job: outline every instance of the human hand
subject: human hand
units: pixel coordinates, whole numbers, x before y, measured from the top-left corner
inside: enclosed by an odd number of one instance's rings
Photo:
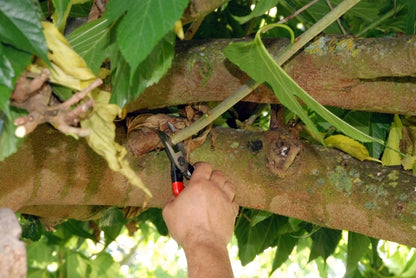
[[[188,185],[177,197],[172,197],[163,210],[163,217],[173,238],[186,249],[202,243],[211,243],[226,246],[231,239],[234,229],[234,225],[239,206],[233,201],[234,197],[234,185],[228,181],[224,174],[220,171],[213,171],[209,163],[199,163],[195,165],[195,169]]]

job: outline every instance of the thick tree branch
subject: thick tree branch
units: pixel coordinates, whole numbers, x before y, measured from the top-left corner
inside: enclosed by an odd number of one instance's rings
[[[355,110],[362,110],[378,112],[416,115],[416,52],[416,37],[358,39],[350,36],[323,36],[307,46],[304,50],[291,59],[284,67],[288,74],[320,103]],[[177,45],[177,51],[172,68],[164,78],[157,84],[149,88],[135,101],[128,105],[128,111],[188,103],[207,101],[222,101],[250,79],[235,66],[225,59],[222,51],[232,40],[216,40],[214,41],[198,41],[182,42]],[[277,97],[264,85],[258,88],[244,100],[255,102],[278,103]],[[286,47],[288,41],[280,39],[265,41],[272,55],[276,55]]]
[[[191,162],[203,160],[226,172],[236,185],[236,198],[240,205],[269,211],[337,229],[346,229],[374,237],[390,240],[416,247],[414,219],[416,207],[415,177],[397,168],[387,168],[373,162],[360,162],[336,150],[326,149],[292,140],[285,132],[275,131],[256,133],[244,131],[216,128],[212,134],[212,139],[191,154]],[[50,218],[72,218],[85,219],[97,217],[106,206],[134,207],[142,206],[145,196],[139,189],[129,185],[126,179],[108,169],[106,162],[91,151],[84,141],[76,141],[42,125],[34,131],[15,155],[0,163],[0,206]],[[140,157],[131,157],[132,164],[154,196],[149,202],[149,206],[162,208],[171,195],[168,156],[154,151]],[[119,137],[124,138],[125,134],[119,131]]]

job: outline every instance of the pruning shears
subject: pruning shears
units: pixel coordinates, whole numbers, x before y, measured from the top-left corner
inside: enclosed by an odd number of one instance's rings
[[[184,188],[183,181],[183,177],[189,179],[193,173],[194,169],[193,165],[189,163],[186,159],[186,154],[183,142],[180,142],[176,144],[173,144],[170,136],[164,132],[158,130],[159,136],[171,161],[171,179],[172,191],[176,198]],[[173,133],[176,132],[176,128],[172,124],[168,122],[168,127]]]

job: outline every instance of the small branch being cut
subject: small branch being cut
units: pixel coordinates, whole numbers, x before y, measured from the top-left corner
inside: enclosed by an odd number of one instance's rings
[[[15,119],[14,124],[18,126],[15,132],[16,137],[21,138],[32,132],[39,124],[49,122],[62,132],[66,134],[71,133],[83,137],[89,135],[89,130],[77,127],[80,120],[94,105],[93,99],[86,100],[87,94],[102,84],[102,79],[95,80],[92,84],[83,90],[75,94],[69,99],[62,103],[55,103],[50,85],[46,83],[50,73],[48,69],[44,69],[41,74],[32,79],[27,79],[27,73],[24,73],[18,80],[15,90],[12,95],[11,104],[16,107],[26,109],[29,113],[28,115]]]

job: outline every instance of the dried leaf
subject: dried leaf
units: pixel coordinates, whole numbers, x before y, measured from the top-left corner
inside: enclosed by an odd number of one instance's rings
[[[333,135],[326,138],[325,137],[324,143],[329,147],[333,147],[341,150],[358,159],[362,161],[365,160],[370,160],[374,161],[381,162],[381,161],[370,156],[368,151],[366,147],[364,145],[353,139],[344,135]]]
[[[51,82],[65,86],[75,90],[81,90],[87,87],[90,83],[97,78],[89,68],[86,63],[71,47],[65,38],[53,24],[48,22],[42,22],[42,26],[44,27],[44,32],[49,50],[48,57],[52,63],[51,75],[50,78]],[[36,59],[35,64],[29,65],[29,71],[36,73],[40,73],[47,65],[41,59]]]
[[[399,116],[395,114],[394,118],[387,141],[385,150],[382,157],[382,161],[383,165],[390,166],[397,165],[401,165],[401,160],[402,158],[399,152],[400,148],[400,142],[402,138],[402,123]]]
[[[408,156],[403,157],[401,163],[404,169],[407,170],[413,170],[414,174],[416,171],[416,127],[411,121],[407,121],[403,123],[402,132],[402,139],[400,143],[401,147],[400,149],[403,153],[407,155]]]
[[[104,91],[96,90],[93,95],[95,102],[95,113],[89,118],[81,122],[81,127],[90,129],[90,134],[86,139],[91,148],[106,159],[110,168],[113,170],[122,174],[128,179],[131,184],[135,185],[144,191],[150,198],[152,195],[148,188],[144,185],[140,179],[130,166],[128,161],[125,158],[127,151],[125,148],[114,141],[115,137],[115,126],[113,122],[114,118],[122,113],[122,109],[118,106],[113,104],[109,104],[110,93]]]

